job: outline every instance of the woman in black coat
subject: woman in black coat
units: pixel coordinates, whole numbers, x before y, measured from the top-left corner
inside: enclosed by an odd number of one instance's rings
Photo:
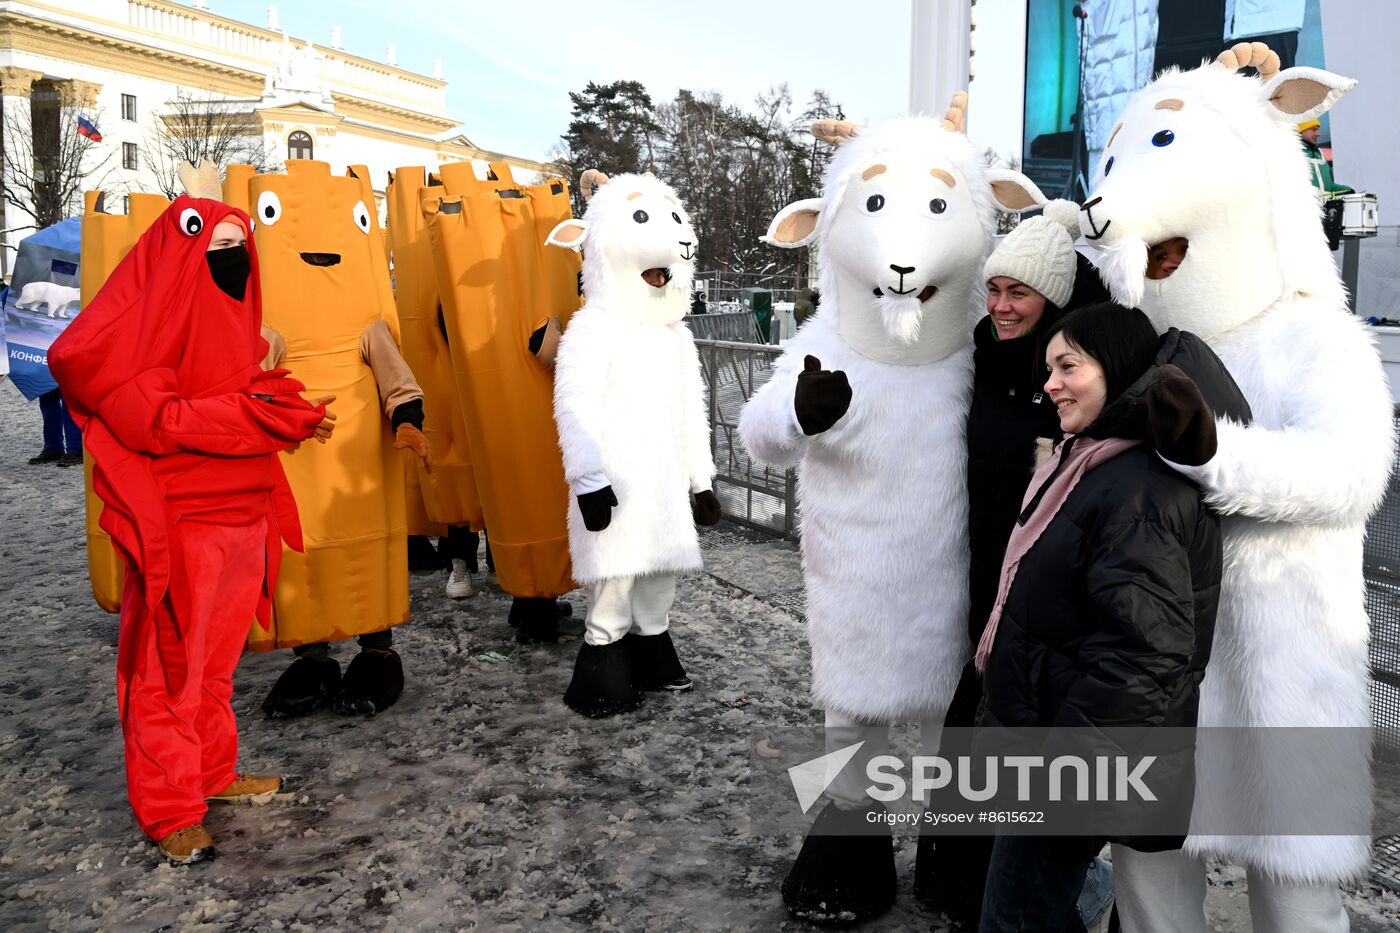
[[[1215,453],[1214,416],[1191,379],[1173,364],[1156,365],[1160,341],[1142,312],[1101,304],[1067,316],[1048,332],[1047,361],[1052,372],[1044,388],[1056,405],[1065,439],[1032,480],[1007,548],[995,603],[975,659],[983,674],[982,726],[1061,727],[1195,726],[1200,681],[1210,654],[1222,561],[1219,525],[1197,487],[1161,462],[1201,464]],[[1105,839],[999,836],[995,843],[982,908],[982,931],[1077,930],[1076,903],[1088,864]],[[1191,762],[1175,762],[1189,813]],[[1179,847],[1178,838],[1130,839],[1134,846]]]
[[[1003,240],[984,267],[988,291],[987,314],[974,328],[974,387],[967,424],[969,517],[969,654],[980,638],[994,602],[1002,558],[1036,462],[1037,450],[1062,436],[1055,407],[1043,387],[1048,376],[1044,351],[1049,331],[1067,311],[1108,300],[1107,291],[1093,266],[1073,246],[1078,234],[1078,206],[1069,201],[1051,201],[1042,215],[1026,219]],[[975,929],[993,840],[987,836],[952,837],[920,837],[915,875],[915,897]],[[982,694],[981,678],[968,660],[944,720],[945,729],[974,726]],[[966,734],[949,734],[949,749],[956,755],[956,742]]]

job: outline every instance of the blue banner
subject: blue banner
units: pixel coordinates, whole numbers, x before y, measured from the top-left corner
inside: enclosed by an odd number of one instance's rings
[[[4,334],[11,379],[24,395],[32,400],[57,386],[47,366],[48,349],[78,312],[80,304],[79,276],[80,218],[72,218],[40,231],[21,241],[10,288],[4,299]]]

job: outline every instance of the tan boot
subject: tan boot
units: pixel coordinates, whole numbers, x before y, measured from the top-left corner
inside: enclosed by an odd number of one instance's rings
[[[163,855],[170,863],[178,865],[187,865],[214,859],[216,855],[214,841],[202,824],[194,824],[176,831],[158,841],[158,845]]]
[[[251,775],[237,774],[229,785],[219,792],[206,798],[207,801],[216,802],[262,805],[268,803],[282,789],[283,781],[282,776],[272,775]]]

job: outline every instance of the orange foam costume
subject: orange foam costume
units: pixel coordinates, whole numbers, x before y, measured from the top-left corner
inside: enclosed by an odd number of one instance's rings
[[[285,554],[269,631],[251,630],[249,649],[305,648],[265,700],[264,709],[272,714],[301,715],[334,700],[341,711],[372,713],[394,702],[402,688],[402,667],[386,630],[409,619],[404,463],[399,446],[427,446],[416,426],[422,424],[422,393],[397,348],[397,324],[382,237],[365,171],[337,178],[323,161],[287,160],[287,174],[256,175],[250,166],[229,165],[224,186],[225,201],[249,207],[261,261],[265,330],[271,349],[264,366],[292,366],[312,396],[333,395],[337,419],[334,445],[302,445],[281,455],[302,516],[305,554]],[[327,644],[359,635],[362,649],[341,682],[338,664],[327,655]],[[416,419],[401,416],[416,407]]]
[[[430,474],[419,466],[408,475],[408,522],[410,534],[446,534],[448,526],[466,526],[479,533],[484,526],[484,517],[448,344],[438,324],[440,303],[428,233],[420,206],[424,198],[442,193],[441,185],[429,186],[422,166],[395,169],[384,194],[388,209],[388,244],[394,272],[394,296],[400,326],[402,354],[418,380],[424,396],[425,431],[432,453],[433,470]]]
[[[498,581],[515,598],[511,616],[520,641],[553,640],[558,637],[555,598],[577,587],[571,576],[566,519],[569,499],[553,417],[552,376],[547,360],[558,332],[579,306],[579,258],[571,252],[544,248],[545,239],[556,224],[571,216],[568,188],[561,180],[523,188],[512,183],[508,165],[494,163],[485,182],[477,178],[470,163],[450,163],[439,168],[443,193],[429,192],[421,207],[427,226],[457,386]],[[540,356],[531,348],[532,338],[543,339]]]
[[[117,266],[151,225],[170,206],[170,201],[161,195],[136,193],[130,196],[128,210],[123,216],[104,212],[104,197],[101,191],[87,191],[85,195],[85,209],[82,219],[80,263],[80,287],[82,308],[88,307]],[[118,613],[125,574],[123,563],[112,545],[110,537],[100,526],[102,503],[93,490],[93,459],[85,457],[85,510],[88,566],[94,598],[101,608],[110,613]]]
[[[246,215],[216,201],[181,196],[148,228],[79,317],[52,346],[48,359],[92,456],[94,487],[104,503],[100,522],[126,566],[116,668],[130,802],[144,833],[157,840],[203,820],[207,797],[232,784],[238,749],[230,680],[253,617],[266,624],[283,545],[300,547],[297,512],[275,451],[312,437],[326,412],[299,397],[301,386],[282,371],[262,373],[257,250],[243,247],[208,251],[216,225],[226,220],[248,228]]]

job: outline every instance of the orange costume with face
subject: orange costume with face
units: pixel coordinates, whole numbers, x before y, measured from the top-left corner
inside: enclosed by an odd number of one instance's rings
[[[470,163],[443,164],[439,172],[445,193],[427,191],[423,206],[459,395],[497,575],[503,589],[515,597],[557,597],[577,587],[571,576],[566,519],[569,499],[553,417],[552,371],[530,349],[531,334],[552,316],[565,323],[579,305],[579,258],[571,252],[543,247],[552,227],[571,216],[567,186],[560,181],[524,188],[514,185],[507,165],[494,163],[488,180],[478,180]]]
[[[395,448],[389,421],[400,406],[423,398],[396,347],[398,330],[382,236],[374,214],[374,196],[364,176],[334,177],[324,162],[288,160],[286,175],[255,175],[250,166],[229,166],[224,187],[225,201],[249,208],[261,264],[264,316],[271,351],[263,366],[294,367],[309,396],[335,395],[336,431],[333,444],[300,446],[281,454],[302,518],[306,553],[284,553],[270,631],[250,630],[249,648],[263,650],[339,640],[385,629],[409,619],[403,453]]]

